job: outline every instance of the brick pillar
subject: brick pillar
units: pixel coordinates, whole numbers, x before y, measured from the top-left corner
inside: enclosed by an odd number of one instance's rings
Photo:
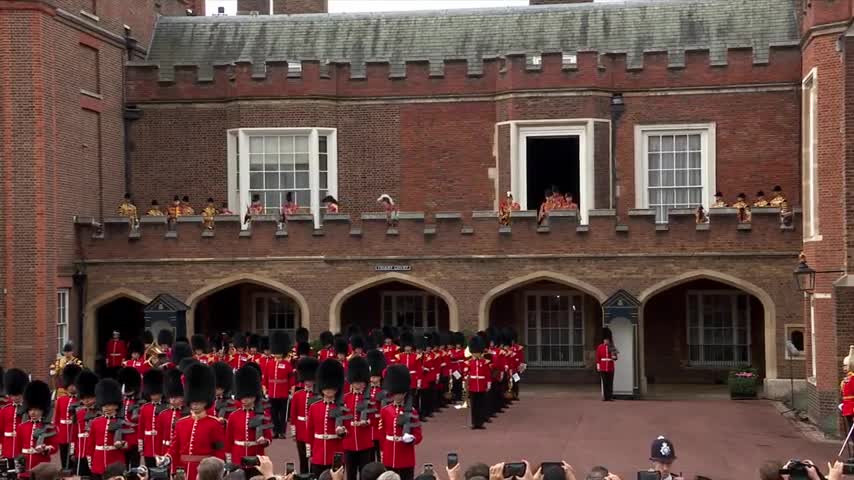
[[[289,15],[294,14],[323,13],[328,13],[328,0],[274,0],[273,10],[274,14],[285,14]]]
[[[594,0],[530,0],[530,5],[548,5],[563,4],[586,3],[592,3]]]
[[[270,12],[270,0],[238,0],[237,5],[237,15],[247,15],[256,10],[260,15],[268,15]]]

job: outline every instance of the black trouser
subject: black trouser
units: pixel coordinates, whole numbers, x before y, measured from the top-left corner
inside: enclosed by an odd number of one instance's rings
[[[92,474],[88,462],[87,458],[76,458],[75,475],[79,475],[81,477],[90,477]]]
[[[152,468],[156,468],[157,466],[157,461],[156,457],[144,457],[144,462],[146,467],[150,469]]]
[[[125,451],[125,460],[127,468],[138,467],[140,464],[140,454],[137,448],[131,448]]]
[[[608,401],[613,400],[613,390],[614,372],[600,372],[602,387],[603,400]]]
[[[426,418],[432,416],[432,400],[429,389],[420,389],[418,392],[418,397],[420,401],[418,412],[421,418]]]
[[[514,382],[512,388],[513,395],[513,399],[514,401],[519,399],[519,382]]]
[[[414,467],[410,467],[408,468],[388,468],[400,476],[401,480],[414,480]]]
[[[274,398],[270,400],[272,420],[274,427],[273,429],[274,435],[285,435],[287,431],[287,418],[286,414],[289,400],[288,398]]]
[[[320,465],[312,463],[311,466],[311,473],[315,479],[319,479],[322,473],[326,470],[330,470],[332,467],[332,465]]]
[[[451,376],[451,380],[453,383],[452,387],[453,399],[456,402],[462,402],[462,395],[463,391],[462,386],[462,381],[454,379]]]
[[[346,472],[347,480],[356,480],[362,476],[360,475],[362,468],[373,460],[374,452],[374,448],[370,448],[360,451],[345,451]]]
[[[469,392],[469,407],[471,411],[471,421],[473,427],[482,427],[488,416],[487,405],[487,392]]]
[[[373,440],[374,448],[374,461],[381,462],[381,442],[378,440]]]
[[[72,469],[73,458],[71,458],[69,454],[70,448],[70,444],[59,444],[59,450],[61,465],[63,470],[67,470]]]
[[[847,429],[844,433],[846,437],[851,430],[854,423],[854,416],[847,416],[844,417]],[[848,439],[848,443],[847,447],[848,453],[849,458],[854,455],[854,435],[852,435],[852,438]]]
[[[307,454],[307,444],[304,442],[296,441],[299,460],[299,473],[306,474],[304,473],[309,473],[309,460]]]

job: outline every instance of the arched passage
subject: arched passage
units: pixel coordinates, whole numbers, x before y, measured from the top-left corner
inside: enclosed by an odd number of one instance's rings
[[[292,288],[277,281],[251,274],[237,274],[208,284],[192,293],[185,302],[190,308],[187,315],[188,336],[194,333],[213,334],[223,331],[248,331],[266,335],[275,330],[283,330],[292,334],[296,328],[309,324],[309,306],[302,294]]]
[[[399,318],[411,319],[419,324],[423,324],[435,316],[429,312],[432,303],[435,314],[436,328],[441,327],[443,311],[447,312],[447,328],[454,331],[459,330],[458,308],[455,298],[447,291],[425,280],[409,275],[391,272],[365,279],[344,289],[334,297],[330,306],[329,321],[329,329],[334,332],[342,331],[343,322],[343,314],[348,313],[351,308],[345,309],[345,305],[349,301],[375,306],[375,317],[362,315],[363,318],[357,319],[353,316],[348,316],[347,320],[359,324],[365,328],[377,327],[383,324],[384,317],[394,322]]]
[[[602,311],[601,304],[607,297],[603,292],[594,286],[569,276],[553,272],[540,271],[513,279],[490,290],[480,303],[479,328],[512,326],[518,333],[520,341],[526,345],[526,359],[530,367],[545,369],[579,369],[585,367],[585,352],[594,349],[602,327]],[[586,372],[579,372],[573,376],[566,376],[572,373],[567,371],[561,374],[561,381],[586,381]]]
[[[84,310],[84,364],[98,368],[103,366],[103,352],[113,330],[118,330],[124,339],[128,340],[141,335],[144,329],[144,318],[143,309],[151,300],[148,296],[126,288],[119,288],[103,294],[88,302]]]
[[[751,283],[724,273],[708,270],[696,270],[662,281],[644,290],[640,295],[641,375],[647,382],[666,383],[707,383],[725,380],[727,372],[733,368],[749,365],[755,368],[769,380],[777,377],[776,323],[774,302],[765,291]]]

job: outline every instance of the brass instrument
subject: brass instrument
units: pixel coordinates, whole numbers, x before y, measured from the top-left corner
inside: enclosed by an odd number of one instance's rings
[[[147,347],[143,355],[145,362],[149,364],[151,367],[156,368],[159,362],[159,356],[163,354],[164,350],[160,347],[156,340]]]

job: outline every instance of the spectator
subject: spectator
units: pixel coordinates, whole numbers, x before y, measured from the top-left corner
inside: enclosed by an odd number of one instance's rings
[[[209,457],[200,462],[198,469],[198,480],[222,480],[225,469],[225,463],[221,459],[214,457]]]
[[[378,480],[379,476],[383,474],[386,470],[385,466],[380,462],[372,462],[365,465],[360,472],[360,476],[361,480]]]
[[[332,480],[332,473],[330,469],[327,469],[322,472],[318,478],[318,480]]]
[[[651,470],[659,472],[661,480],[681,480],[681,477],[674,476],[671,472],[672,466],[676,459],[675,447],[672,442],[663,436],[659,436],[653,442],[651,446],[651,452],[649,460],[653,462]]]
[[[124,480],[125,465],[121,463],[117,462],[107,466],[102,476],[103,480]]]
[[[429,473],[422,473],[418,475],[417,475],[414,480],[435,480],[435,476]]]
[[[770,460],[764,462],[759,468],[759,474],[760,480],[783,480],[779,472],[783,467],[782,462],[774,460]]]
[[[490,466],[483,463],[475,463],[465,470],[464,477],[465,480],[473,480],[474,477],[480,477],[489,478],[490,474]]]
[[[32,480],[59,480],[61,477],[61,468],[58,464],[48,463],[43,463],[38,465],[29,472],[29,478]]]
[[[380,475],[377,480],[401,480],[400,476],[396,473],[393,471],[389,470]]]

